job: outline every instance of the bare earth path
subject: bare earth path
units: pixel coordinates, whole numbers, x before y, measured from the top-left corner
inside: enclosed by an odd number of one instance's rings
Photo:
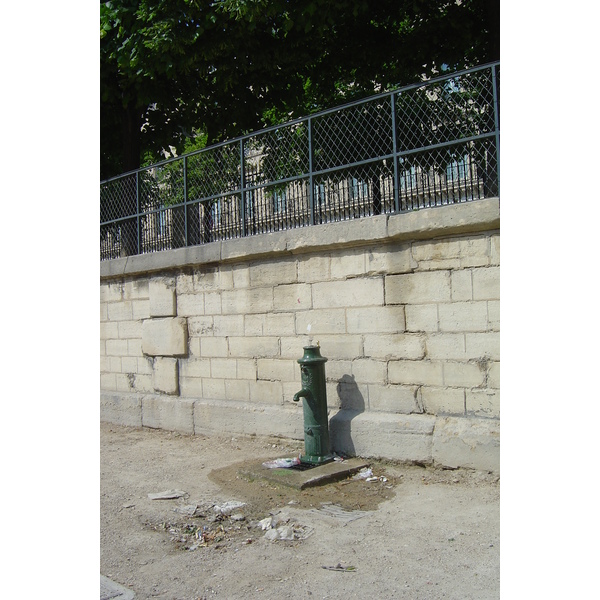
[[[372,478],[351,480],[299,492],[237,477],[241,462],[295,456],[303,445],[275,439],[190,436],[156,430],[128,428],[102,423],[101,430],[101,574],[133,591],[136,599],[157,598],[172,600],[225,599],[325,599],[343,598],[488,600],[499,598],[499,480],[495,475],[462,470],[443,470],[371,461]],[[186,495],[169,499],[150,499],[147,495],[172,490]]]

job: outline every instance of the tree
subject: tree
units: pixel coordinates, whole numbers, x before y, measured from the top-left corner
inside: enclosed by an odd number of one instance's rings
[[[101,4],[101,174],[103,178],[139,167],[142,154],[157,159],[163,149],[173,146],[181,151],[195,131],[204,134],[203,140],[210,144],[355,99],[431,76],[442,68],[457,69],[499,58],[499,0],[469,0],[441,2],[434,0],[228,0],[123,0]]]

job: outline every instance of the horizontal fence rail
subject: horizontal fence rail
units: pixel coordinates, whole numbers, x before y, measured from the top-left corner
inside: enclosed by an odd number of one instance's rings
[[[499,195],[499,62],[398,89],[267,129],[103,181],[100,185],[100,260],[153,252],[311,225],[471,201]]]

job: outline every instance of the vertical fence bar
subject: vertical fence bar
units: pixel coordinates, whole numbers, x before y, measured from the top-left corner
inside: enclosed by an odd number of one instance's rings
[[[242,237],[246,237],[247,233],[246,222],[245,190],[245,171],[244,148],[244,142],[243,137],[240,141],[240,187],[241,197],[240,204],[241,226],[241,233]]]
[[[314,190],[313,165],[312,129],[312,118],[308,117],[308,147],[309,169],[309,221],[310,225],[315,225],[315,213]]]
[[[496,73],[496,65],[491,65],[492,77],[493,96],[494,106],[494,121],[495,131],[496,153],[496,171],[498,195],[500,194],[500,143],[499,139],[500,133],[499,115],[498,96],[498,91]]]
[[[186,248],[189,245],[188,224],[188,204],[187,181],[187,157],[185,154],[183,157],[183,176],[184,198],[184,244]]]
[[[398,213],[400,211],[399,198],[399,187],[398,166],[397,143],[397,137],[396,132],[397,128],[396,117],[396,107],[395,92],[390,95],[391,100],[392,122],[392,135],[393,149],[394,171],[394,212]]]
[[[140,207],[139,180],[139,171],[136,171],[135,175],[136,191],[136,227],[137,255],[141,254],[142,241],[141,238],[141,230]]]

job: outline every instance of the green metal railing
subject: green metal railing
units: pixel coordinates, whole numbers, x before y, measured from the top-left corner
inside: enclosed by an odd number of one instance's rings
[[[499,195],[499,63],[493,63],[409,86],[269,128],[103,181],[100,185],[100,251],[103,260],[318,224],[471,201]]]

